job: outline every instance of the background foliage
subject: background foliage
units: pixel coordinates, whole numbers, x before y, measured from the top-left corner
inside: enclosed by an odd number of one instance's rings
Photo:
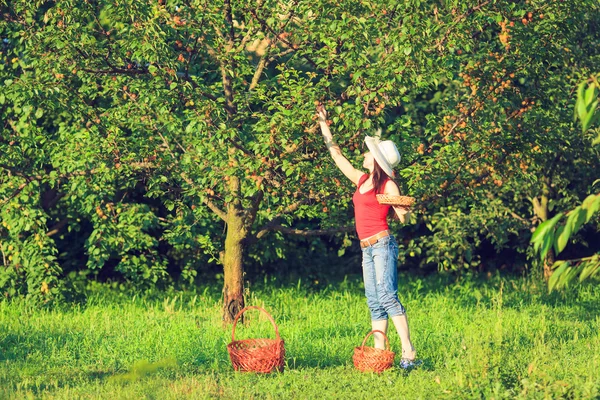
[[[531,239],[535,250],[540,252],[542,259],[553,249],[557,254],[563,251],[572,238],[585,224],[589,222],[600,208],[600,194],[590,194],[581,205],[567,212],[557,214],[551,219],[538,226]],[[550,292],[555,288],[566,287],[578,278],[580,282],[596,276],[600,271],[600,252],[589,256],[581,257],[555,261],[553,266],[555,270],[548,282]],[[579,119],[584,133],[598,120],[599,115],[596,111],[598,103],[598,89],[600,85],[598,78],[593,76],[590,83],[583,82],[579,85],[575,110],[575,117]],[[600,133],[592,143],[594,145],[600,143]],[[566,215],[568,217],[563,225],[558,225]],[[591,186],[595,186],[600,180],[596,180]]]
[[[557,213],[570,209],[592,191],[600,166],[598,146],[591,146],[597,127],[581,133],[573,118],[577,85],[598,70],[600,41],[600,6],[594,0],[552,1],[347,1],[340,5],[329,1],[147,1],[56,1],[4,2],[0,27],[0,287],[5,297],[29,296],[46,302],[77,290],[77,278],[119,279],[141,288],[178,280],[192,282],[228,262],[227,254],[243,254],[250,280],[263,271],[274,272],[284,257],[287,270],[303,275],[307,263],[316,280],[320,269],[330,269],[339,248],[353,258],[350,199],[352,190],[328,158],[314,120],[314,102],[324,102],[331,116],[331,127],[348,157],[359,166],[363,137],[378,127],[399,145],[403,158],[399,168],[402,190],[420,199],[413,224],[393,227],[401,239],[403,265],[423,269],[522,269],[538,258],[528,259],[531,230]],[[573,238],[572,252],[585,257],[598,251],[598,215]]]

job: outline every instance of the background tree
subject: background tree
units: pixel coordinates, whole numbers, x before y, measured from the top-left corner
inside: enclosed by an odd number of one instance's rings
[[[582,204],[567,212],[559,212],[551,219],[546,221],[537,228],[533,235],[531,240],[534,245],[534,249],[540,253],[543,259],[549,251],[554,250],[557,255],[563,251],[571,239],[581,228],[585,224],[590,222],[594,215],[600,208],[600,194],[591,194],[584,200]],[[558,288],[566,287],[578,278],[580,282],[596,276],[600,271],[600,252],[595,254],[568,259],[555,261],[552,267],[554,271],[548,282],[549,291]],[[591,128],[598,119],[597,107],[598,103],[598,90],[600,86],[597,76],[592,76],[590,83],[582,82],[579,86],[577,93],[577,101],[575,107],[575,117],[581,122],[583,135]],[[593,139],[592,145],[600,144],[600,133]],[[567,218],[564,224],[558,225],[566,216]],[[600,178],[591,185],[600,184]]]
[[[279,258],[288,250],[281,234],[322,235],[353,230],[348,203],[352,192],[326,155],[314,118],[315,102],[323,102],[331,114],[331,126],[348,157],[359,166],[362,138],[379,127],[399,144],[403,157],[400,181],[404,190],[421,198],[422,217],[415,226],[403,228],[404,259],[423,266],[437,265],[446,270],[480,265],[483,244],[525,252],[531,228],[557,207],[586,192],[598,167],[597,149],[577,146],[580,135],[573,135],[570,105],[572,83],[587,75],[598,58],[598,4],[590,0],[516,3],[505,1],[446,3],[420,1],[352,2],[305,1],[127,2],[62,0],[51,3],[14,2],[2,8],[1,99],[0,168],[2,263],[0,286],[8,296],[29,295],[47,300],[62,294],[68,273],[119,275],[140,287],[150,286],[170,276],[191,280],[209,263],[221,263],[224,271],[224,320],[229,322],[243,305],[244,255],[261,260],[266,238]]]

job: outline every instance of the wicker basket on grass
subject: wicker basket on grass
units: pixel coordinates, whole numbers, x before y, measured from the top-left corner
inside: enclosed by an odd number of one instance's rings
[[[389,205],[395,206],[410,207],[415,203],[415,197],[396,195],[377,194],[376,197],[379,203]]]
[[[363,372],[373,372],[380,373],[392,367],[394,361],[395,353],[390,350],[389,341],[385,333],[379,330],[372,330],[365,338],[361,346],[354,349],[353,361],[356,368]],[[380,349],[365,346],[367,339],[375,333],[380,333],[384,336],[386,344],[386,349]]]
[[[273,318],[267,311],[260,307],[254,306],[248,306],[241,310],[236,316],[233,324],[232,335],[232,342],[227,345],[228,352],[233,366],[236,371],[246,372],[269,373],[275,371],[283,372],[285,352],[284,343],[279,334],[278,328]],[[235,340],[235,331],[238,320],[244,312],[250,309],[258,309],[267,315],[275,330],[276,339],[255,339]]]

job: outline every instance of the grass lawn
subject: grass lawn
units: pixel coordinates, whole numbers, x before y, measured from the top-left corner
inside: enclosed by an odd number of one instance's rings
[[[267,285],[252,287],[246,303],[265,307],[275,318],[286,344],[286,368],[283,374],[260,375],[236,373],[232,369],[225,346],[231,339],[231,329],[221,326],[218,287],[201,288],[195,293],[183,292],[135,296],[105,287],[92,293],[85,305],[73,305],[51,310],[38,309],[24,302],[0,302],[0,399],[55,398],[157,399],[206,398],[242,399],[299,398],[379,399],[394,398],[599,398],[600,391],[600,286],[590,284],[549,296],[540,284],[528,279],[495,277],[487,281],[468,279],[455,280],[436,276],[428,278],[401,277],[400,297],[408,311],[413,339],[424,365],[409,372],[394,367],[380,375],[356,372],[352,364],[352,351],[370,330],[369,316],[360,281],[347,281],[319,290],[308,290],[300,283],[292,288]],[[269,321],[257,311],[251,311],[246,326],[237,325],[236,338],[273,337],[273,331]],[[390,330],[391,349],[400,352],[399,336]]]

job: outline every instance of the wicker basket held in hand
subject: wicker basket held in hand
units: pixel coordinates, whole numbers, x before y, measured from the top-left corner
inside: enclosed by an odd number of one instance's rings
[[[377,330],[372,330],[365,338],[361,346],[354,349],[353,361],[356,368],[361,371],[364,372],[370,371],[380,373],[388,369],[393,365],[395,353],[389,350],[390,348],[388,339],[384,332]],[[373,333],[380,333],[384,336],[386,344],[386,349],[379,349],[371,347],[366,347],[365,344],[367,340]]]
[[[280,337],[277,326],[271,315],[265,309],[255,306],[248,306],[241,310],[236,316],[233,324],[232,337],[232,342],[227,345],[228,352],[235,371],[249,372],[269,373],[275,370],[283,373],[285,355],[284,342]],[[267,315],[275,329],[276,339],[255,339],[235,340],[235,330],[238,320],[244,312],[249,309],[258,309]]]
[[[410,207],[416,202],[414,197],[395,195],[377,194],[376,197],[380,204],[386,204],[394,206]]]

